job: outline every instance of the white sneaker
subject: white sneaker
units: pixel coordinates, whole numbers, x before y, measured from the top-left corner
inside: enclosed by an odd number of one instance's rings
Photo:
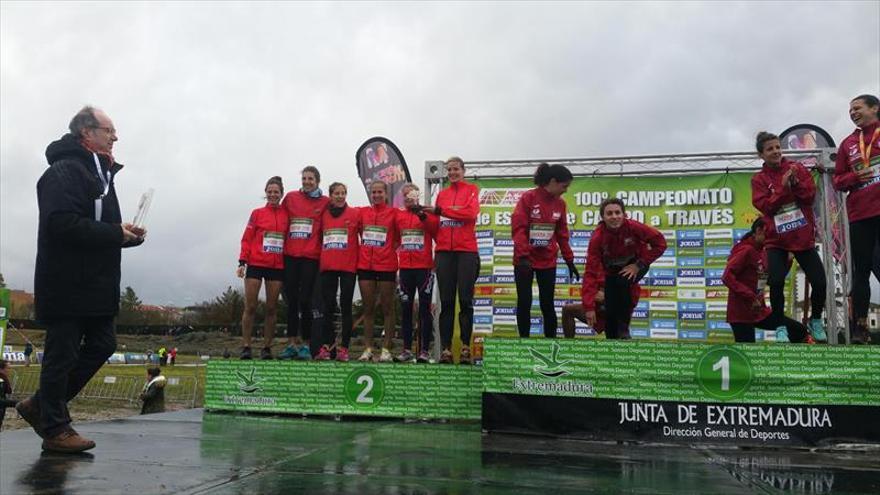
[[[381,351],[378,361],[382,363],[391,362],[393,362],[393,358],[391,353],[388,349],[384,348]]]
[[[373,360],[373,356],[372,351],[369,347],[359,356],[358,361],[363,362],[368,362]]]

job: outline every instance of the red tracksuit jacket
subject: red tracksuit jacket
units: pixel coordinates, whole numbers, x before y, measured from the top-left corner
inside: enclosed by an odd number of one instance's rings
[[[396,211],[396,228],[400,236],[400,245],[397,251],[399,269],[433,269],[433,240],[436,236],[439,225],[438,217],[429,213],[423,222],[417,215],[403,208]]]
[[[880,215],[880,131],[877,123],[862,129],[857,129],[850,135],[844,139],[839,148],[837,156],[833,180],[834,188],[840,191],[848,191],[846,202],[848,218],[850,223]],[[870,165],[875,172],[871,179],[867,182],[861,184],[854,172],[864,168],[864,160],[860,148],[860,136],[865,144],[866,155],[870,151]]]
[[[322,228],[321,232],[322,246],[320,253],[320,271],[340,271],[352,273],[356,273],[357,268],[359,247],[358,236],[361,226],[361,216],[360,209],[347,206],[339,217],[333,217],[329,208],[322,213],[321,224]]]
[[[461,180],[442,190],[437,197],[435,205],[441,207],[440,218],[440,223],[436,241],[436,251],[478,252],[475,233],[476,220],[479,213],[479,190],[477,186]]]
[[[399,244],[399,236],[396,226],[396,214],[397,210],[385,204],[361,207],[361,241],[357,269],[384,272],[397,272],[398,264],[396,249]]]
[[[607,227],[604,221],[600,222],[594,231],[589,244],[583,277],[581,294],[584,311],[595,310],[595,296],[601,284],[607,276],[616,274],[626,265],[636,262],[647,267],[663,254],[667,246],[665,238],[657,229],[626,218],[620,228],[615,231]],[[639,284],[633,284],[634,289]]]
[[[813,207],[816,194],[816,188],[810,173],[801,163],[783,158],[779,168],[772,168],[765,163],[761,171],[752,177],[751,183],[752,191],[752,204],[762,213],[766,226],[767,224],[765,247],[783,249],[790,252],[804,251],[814,248],[816,225]],[[782,186],[782,176],[790,169],[794,169],[793,174],[799,183],[792,188]]]
[[[321,257],[321,221],[322,215],[329,202],[329,198],[324,196],[314,199],[299,191],[291,191],[283,198],[282,205],[287,212],[289,219],[288,235],[284,248],[284,254],[288,256],[307,258],[317,260]]]
[[[283,269],[283,251],[288,223],[288,218],[285,210],[281,207],[267,204],[266,206],[253,210],[250,216],[248,223],[241,239],[241,247],[239,259],[251,266],[274,269]]]
[[[757,323],[770,315],[772,309],[764,305],[763,309],[756,311],[752,306],[755,300],[759,299],[763,305],[766,288],[767,266],[766,251],[756,248],[753,237],[748,237],[736,244],[732,250],[722,277],[722,281],[729,289],[727,312],[727,322],[732,323]]]
[[[542,186],[523,193],[514,210],[512,218],[512,236],[514,243],[513,265],[517,265],[522,258],[528,259],[534,269],[556,268],[557,264],[557,253],[561,248],[563,260],[573,261],[573,254],[569,244],[569,233],[567,225],[567,210],[565,200],[548,194]]]

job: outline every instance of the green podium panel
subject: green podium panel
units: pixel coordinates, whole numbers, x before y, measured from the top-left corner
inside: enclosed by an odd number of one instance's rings
[[[355,415],[389,417],[478,420],[480,416],[480,404],[482,388],[482,371],[479,367],[409,364],[377,364],[324,362],[209,360],[206,379],[205,406],[210,410],[248,411],[274,413],[329,415]]]
[[[845,442],[880,442],[880,426],[874,418],[880,416],[880,346],[787,345],[783,344],[712,345],[707,343],[522,339],[486,339],[484,362],[483,428],[489,431],[532,431],[600,439],[688,442],[704,441],[750,445],[816,445]]]

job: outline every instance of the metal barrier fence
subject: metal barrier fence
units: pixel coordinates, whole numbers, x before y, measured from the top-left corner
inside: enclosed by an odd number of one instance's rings
[[[145,382],[144,378],[137,376],[109,374],[92,378],[78,395],[76,399],[94,399],[127,401],[133,404],[140,403],[139,396],[143,389]],[[198,382],[197,378],[189,376],[184,377],[172,376],[167,378],[165,389],[165,402],[183,404],[189,407],[195,407],[197,398]],[[13,388],[13,398],[21,400],[34,393],[39,387],[39,371],[13,371],[11,379]]]

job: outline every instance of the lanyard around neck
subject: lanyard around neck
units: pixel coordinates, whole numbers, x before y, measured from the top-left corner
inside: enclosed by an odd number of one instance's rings
[[[867,147],[864,141],[864,130],[860,129],[859,142],[859,148],[861,157],[865,168],[870,168],[870,157],[872,149],[872,144],[880,135],[880,125],[875,130],[871,138],[867,144]]]
[[[99,159],[97,154],[93,152],[93,157],[96,168],[97,174],[102,184],[102,193],[95,201],[95,221],[101,221],[103,203],[103,199],[107,194],[109,190],[111,177],[109,171],[106,174],[102,172]]]

